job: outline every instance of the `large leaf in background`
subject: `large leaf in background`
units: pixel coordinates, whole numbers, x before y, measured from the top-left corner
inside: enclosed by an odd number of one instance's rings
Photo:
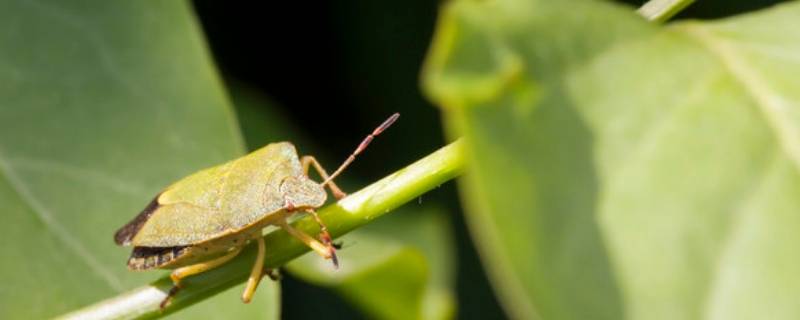
[[[5,275],[0,291],[0,319],[37,319],[51,317],[157,278],[162,272],[132,273],[124,265],[130,248],[119,248],[111,241],[114,231],[140,211],[166,184],[196,170],[236,157],[244,151],[236,125],[221,85],[216,76],[189,7],[184,2],[26,1],[1,1],[0,10],[0,82],[0,200],[3,221],[0,225],[0,272]],[[277,310],[276,294],[263,285],[254,305],[243,309],[237,294],[223,294],[217,300],[198,305],[203,315],[223,314],[265,318]]]
[[[344,245],[339,252],[340,269],[335,270],[329,262],[310,252],[286,265],[287,271],[308,282],[334,289],[372,318],[389,319],[448,319],[455,315],[454,281],[455,257],[452,235],[445,211],[426,202],[424,206],[412,205],[352,232],[336,240]],[[231,80],[231,93],[249,149],[256,149],[267,143],[286,140],[294,142],[301,154],[319,150],[310,139],[292,127],[288,120],[268,98],[241,84]],[[324,165],[333,163],[324,154],[313,153]],[[345,186],[349,185],[346,174],[336,182]]]
[[[755,14],[710,23],[686,22],[658,28],[637,17],[632,9],[597,2],[513,1],[456,1],[444,9],[425,78],[426,90],[445,112],[451,136],[464,135],[470,164],[461,189],[472,231],[487,268],[507,310],[517,318],[584,319],[646,318],[651,319],[739,319],[800,317],[800,252],[795,247],[800,241],[800,171],[800,23],[798,2]]]

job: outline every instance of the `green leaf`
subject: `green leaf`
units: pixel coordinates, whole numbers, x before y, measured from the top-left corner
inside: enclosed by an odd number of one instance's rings
[[[185,2],[3,1],[0,5],[0,53],[0,203],[4,221],[0,226],[0,269],[5,276],[0,295],[0,319],[47,318],[90,303],[155,278],[164,272],[132,273],[124,265],[130,249],[117,247],[111,239],[115,230],[137,214],[165,185],[191,172],[236,157],[244,151],[234,116],[212,65],[190,8]],[[248,317],[275,318],[278,305],[270,286],[262,286],[257,307],[249,308]],[[222,295],[223,304],[240,305],[238,298]],[[233,309],[211,301],[220,314]]]
[[[758,13],[712,22],[686,22],[660,27],[648,24],[631,9],[601,2],[505,1],[457,1],[445,7],[423,79],[430,97],[443,107],[451,137],[464,135],[468,168],[461,189],[471,231],[504,307],[516,318],[591,319],[645,318],[650,319],[747,318],[796,319],[800,314],[796,298],[800,292],[800,252],[793,248],[800,238],[795,229],[800,223],[800,104],[800,19],[800,3],[784,5]]]
[[[452,236],[443,210],[428,206],[400,209],[401,213],[388,216],[339,239],[344,247],[339,252],[341,263],[340,270],[333,271],[329,263],[312,254],[307,254],[286,265],[289,271],[309,282],[333,288],[362,309],[372,318],[385,319],[448,319],[453,317],[455,309],[455,299],[453,295],[454,259]]]

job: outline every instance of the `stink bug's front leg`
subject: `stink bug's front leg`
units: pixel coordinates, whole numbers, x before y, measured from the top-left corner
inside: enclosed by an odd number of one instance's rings
[[[321,165],[313,156],[308,155],[302,157],[301,162],[303,167],[304,175],[308,176],[310,166],[313,165],[316,170],[320,176],[324,180],[328,180],[329,176],[327,172]],[[332,180],[327,185],[336,199],[341,199],[345,197],[346,193],[341,190]]]
[[[314,238],[303,232],[294,228],[286,222],[285,219],[277,223],[281,228],[285,230],[292,236],[296,238],[305,244],[324,258],[327,259],[332,259],[335,267],[338,268],[338,260],[335,255],[335,249],[331,250],[333,246],[327,246],[321,243]]]
[[[181,287],[180,282],[183,278],[204,272],[219,266],[227,262],[240,253],[241,248],[235,248],[234,250],[223,256],[215,259],[176,269],[169,275],[173,282],[173,286],[164,300],[160,304],[160,308],[163,309],[170,303],[172,297],[178,292]]]
[[[305,210],[305,211],[311,214],[316,221],[320,227],[320,239],[325,246],[327,247],[334,265],[338,268],[338,259],[336,255],[336,247],[333,243],[329,232],[326,226],[317,214],[315,210],[309,208]]]

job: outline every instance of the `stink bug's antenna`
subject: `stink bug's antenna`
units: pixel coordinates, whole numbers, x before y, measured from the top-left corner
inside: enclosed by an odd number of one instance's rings
[[[321,185],[324,186],[328,184],[335,178],[348,166],[355,160],[356,156],[360,154],[369,144],[373,139],[393,124],[399,117],[399,113],[395,113],[387,119],[379,126],[373,130],[373,132],[366,137],[362,141],[352,154],[341,164],[337,170],[324,181],[323,181]]]

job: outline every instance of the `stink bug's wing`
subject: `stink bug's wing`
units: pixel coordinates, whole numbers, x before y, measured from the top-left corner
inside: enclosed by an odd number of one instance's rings
[[[160,247],[190,245],[222,236],[239,230],[256,222],[262,218],[283,208],[284,200],[277,190],[284,178],[301,174],[302,169],[293,146],[288,143],[275,143],[266,146],[248,155],[225,164],[196,173],[177,182],[164,191],[157,199],[156,207],[132,238],[130,242],[136,246]]]
[[[172,203],[174,204],[161,205],[153,212],[149,220],[145,222],[132,238],[130,243],[138,247],[171,247],[184,246],[200,242],[211,237],[225,228],[219,220],[219,215],[217,211],[192,205],[188,203]]]
[[[195,221],[216,210],[215,205],[218,201],[216,195],[219,194],[218,185],[213,183],[215,177],[224,176],[231,166],[232,161],[224,164],[203,170],[186,177],[166,188],[162,193],[158,194],[144,210],[131,221],[116,232],[115,237],[116,244],[157,247],[170,246],[175,242],[182,242],[171,238],[184,236],[171,231],[178,229],[177,225],[182,221]],[[170,202],[165,201],[164,194],[176,192],[174,190],[180,190],[181,199],[174,199]],[[204,225],[213,229],[213,223]],[[198,230],[200,234],[205,232]]]

